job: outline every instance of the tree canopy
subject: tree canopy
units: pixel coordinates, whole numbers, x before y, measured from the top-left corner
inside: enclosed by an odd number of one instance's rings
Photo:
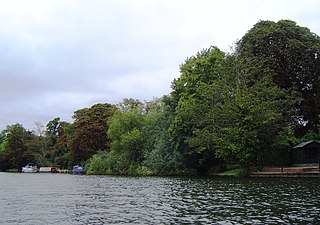
[[[16,124],[7,127],[6,132],[6,136],[3,147],[3,151],[2,155],[3,159],[1,160],[3,164],[1,165],[2,169],[13,168],[17,169],[17,170],[21,171],[21,169],[26,163],[30,161],[34,161],[35,157],[32,151],[31,146],[32,141],[35,137],[29,132],[20,124]]]
[[[75,111],[73,116],[74,120],[74,131],[72,140],[70,144],[71,153],[73,162],[76,163],[84,162],[90,158],[94,154],[100,150],[110,149],[110,141],[106,133],[108,129],[107,120],[116,112],[116,106],[106,103],[104,104],[96,104],[89,108],[86,108]]]
[[[258,67],[270,70],[272,76],[273,82],[281,88],[287,90],[289,95],[296,95],[301,98],[300,101],[297,101],[294,108],[297,112],[295,119],[296,123],[295,131],[299,135],[303,135],[310,129],[315,130],[319,122],[320,107],[317,107],[320,103],[320,37],[312,32],[307,28],[298,26],[295,22],[288,20],[281,20],[277,22],[267,21],[261,21],[254,25],[237,44],[236,49],[236,53],[244,62],[248,66]],[[260,74],[252,74],[256,77]]]

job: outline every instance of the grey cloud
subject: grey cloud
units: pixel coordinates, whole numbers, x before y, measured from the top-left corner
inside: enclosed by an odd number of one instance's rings
[[[305,17],[308,12],[312,11],[314,16],[315,7],[319,9],[318,1],[307,0],[302,8],[294,1],[285,1],[281,4],[274,0],[266,1],[258,5],[251,0],[242,2],[229,0],[221,2],[203,0],[197,1],[141,0],[137,1],[121,0],[111,0],[107,1],[95,0],[88,2],[84,0],[52,1],[8,1],[2,4],[0,10],[0,100],[2,104],[0,110],[0,129],[9,124],[19,122],[32,130],[34,122],[39,121],[45,124],[56,115],[70,122],[74,110],[100,102],[117,103],[126,97],[130,97],[148,100],[169,93],[171,81],[179,75],[179,66],[186,58],[211,45],[217,45],[225,51],[255,23],[263,16],[270,14],[270,19],[277,19],[282,11],[282,18],[299,19],[305,26],[312,25],[316,32],[320,33],[318,17]],[[280,8],[275,12],[271,6],[277,3]],[[285,6],[291,4],[290,9]],[[256,10],[254,14],[250,10]]]

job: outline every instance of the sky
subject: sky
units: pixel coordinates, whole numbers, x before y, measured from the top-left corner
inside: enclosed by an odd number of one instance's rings
[[[226,52],[230,52],[235,43],[259,20],[270,20],[276,22],[281,19],[290,19],[320,35],[320,0],[223,0],[72,0],[0,0],[0,129],[4,129],[6,125],[19,123],[29,130],[35,129],[35,122],[44,124],[58,116],[64,121],[72,122],[72,115],[75,110],[92,106],[97,103],[106,103],[117,104],[125,98],[133,98],[143,100],[150,100],[170,93],[173,79],[179,77],[179,66],[188,58],[205,48],[216,46]]]

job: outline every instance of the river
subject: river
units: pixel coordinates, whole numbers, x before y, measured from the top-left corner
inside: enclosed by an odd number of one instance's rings
[[[8,225],[19,224],[28,225],[43,225],[50,224],[54,225],[107,224],[255,224],[320,224],[320,179],[267,179],[203,178],[168,177],[128,177],[106,176],[81,176],[65,174],[48,174],[0,173],[0,225]]]

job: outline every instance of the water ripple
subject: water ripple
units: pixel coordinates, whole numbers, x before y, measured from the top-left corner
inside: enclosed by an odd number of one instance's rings
[[[320,206],[318,195],[320,197],[319,180],[307,179],[303,180],[295,179],[242,179],[184,178],[89,176],[75,176],[64,174],[34,174],[0,173],[0,224],[30,224],[34,225],[53,224],[69,225],[94,224],[214,224],[319,224]]]

